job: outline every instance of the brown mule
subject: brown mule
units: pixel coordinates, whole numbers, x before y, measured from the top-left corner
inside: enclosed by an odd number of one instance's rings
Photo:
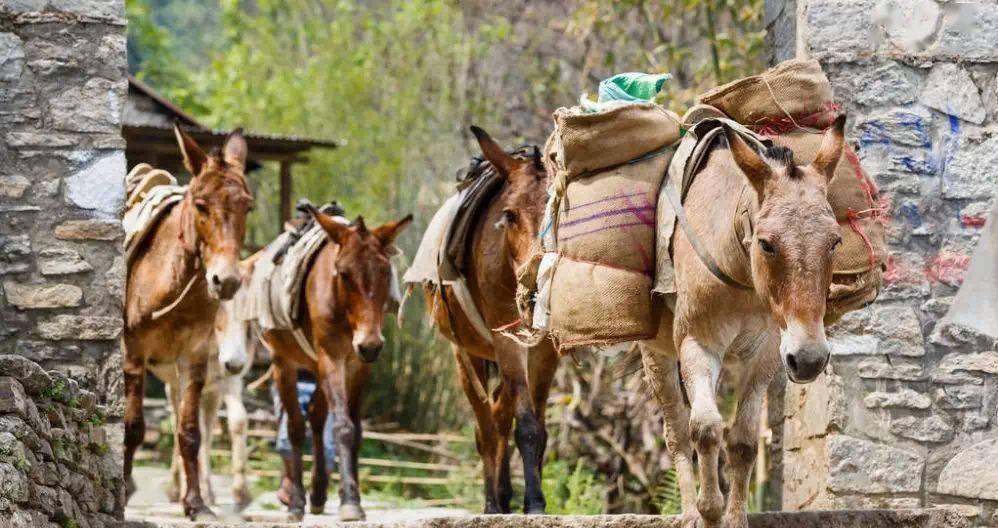
[[[510,479],[508,441],[515,417],[516,442],[523,460],[525,487],[524,512],[544,513],[545,501],[541,486],[542,465],[547,438],[545,423],[546,403],[559,358],[548,339],[529,349],[498,332],[492,331],[492,344],[481,338],[462,311],[451,289],[445,287],[446,302],[435,300],[441,292],[426,285],[424,289],[432,316],[445,337],[452,342],[460,381],[476,416],[476,443],[484,468],[485,513],[509,513],[512,490]],[[467,283],[477,307],[489,328],[495,329],[518,321],[519,317],[514,299],[516,290],[516,269],[530,257],[547,198],[547,178],[538,155],[532,160],[517,159],[509,155],[481,128],[472,127],[484,156],[506,180],[503,190],[480,215],[476,222],[469,249]],[[497,364],[501,381],[491,394],[483,394],[481,388],[488,388],[488,368]]]
[[[125,393],[125,450],[124,471],[130,494],[135,488],[131,475],[135,451],[142,442],[145,429],[142,408],[146,370],[152,365],[175,364],[178,372],[182,394],[178,434],[187,484],[183,504],[185,514],[191,517],[212,516],[201,495],[198,471],[198,453],[200,442],[199,411],[219,301],[231,298],[240,285],[239,259],[244,237],[246,216],[252,204],[252,198],[244,175],[247,147],[240,130],[236,130],[227,138],[220,153],[206,154],[192,138],[176,126],[175,130],[185,165],[193,176],[186,194],[156,225],[128,267],[124,315],[123,362]],[[181,301],[157,319],[152,313],[177,301]]]
[[[364,520],[365,515],[361,507],[358,483],[358,451],[361,441],[361,401],[371,370],[370,363],[376,360],[383,345],[382,325],[389,297],[392,271],[389,259],[394,251],[393,244],[397,236],[411,223],[412,215],[368,231],[361,216],[352,225],[345,225],[314,209],[313,215],[332,243],[321,248],[310,266],[305,280],[304,305],[301,327],[316,356],[315,360],[302,349],[289,330],[268,330],[261,336],[273,354],[274,379],[287,417],[291,454],[285,461],[285,479],[290,478],[291,488],[287,502],[290,512],[299,517],[304,515],[305,493],[302,477],[302,449],[304,441],[304,419],[299,406],[297,390],[297,369],[306,369],[316,374],[317,390],[308,414],[314,443],[312,490],[309,509],[316,514],[324,512],[328,483],[322,437],[328,409],[334,410],[334,431],[341,479],[339,516],[342,521]]]
[[[760,414],[769,383],[783,364],[791,382],[810,383],[824,371],[830,357],[823,321],[832,272],[832,256],[842,237],[825,193],[843,151],[843,116],[827,131],[815,159],[806,165],[798,165],[791,150],[775,146],[759,154],[735,133],[727,130],[729,149],[715,148],[690,188],[684,206],[701,243],[729,276],[750,287],[742,290],[720,282],[701,261],[683,230],[676,230],[673,247],[678,291],[674,310],[664,309],[657,338],[641,343],[646,376],[663,408],[667,444],[674,461],[682,496],[683,527],[747,528],[748,483],[757,451]],[[716,393],[724,368],[741,368],[734,422],[727,428],[718,409]],[[723,443],[726,454],[725,475],[730,488],[727,499],[722,494],[719,479],[719,454]],[[731,213],[747,205],[752,218],[751,227],[744,232]],[[699,493],[694,472],[694,451],[699,465]]]

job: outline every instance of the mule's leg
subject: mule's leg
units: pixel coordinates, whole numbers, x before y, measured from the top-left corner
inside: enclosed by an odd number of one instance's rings
[[[328,405],[324,394],[320,386],[317,386],[309,408],[309,421],[312,437],[313,462],[312,467],[312,489],[310,497],[310,510],[312,514],[318,515],[324,512],[328,495],[329,475],[325,454],[324,437],[325,423],[328,416]]]
[[[228,419],[228,427],[232,452],[232,468],[233,486],[232,491],[236,506],[241,509],[248,505],[252,500],[247,484],[246,475],[248,460],[247,435],[248,418],[242,396],[243,381],[241,376],[230,376],[223,381],[224,400]]]
[[[531,349],[528,353],[528,385],[530,396],[530,400],[534,414],[537,418],[541,429],[543,440],[540,444],[537,460],[537,476],[539,480],[543,480],[543,463],[547,444],[546,415],[547,403],[552,383],[558,367],[559,357],[550,341],[545,340],[542,344]]]
[[[298,400],[297,381],[297,372],[294,366],[285,364],[278,354],[273,361],[274,378],[287,420],[288,439],[291,445],[291,453],[285,460],[285,473],[290,479],[292,484],[291,495],[287,503],[289,512],[299,519],[304,516],[305,502],[305,494],[302,471],[302,451],[305,433],[305,425]]]
[[[514,395],[508,390],[509,384],[500,380],[492,393],[492,419],[495,429],[495,450],[493,456],[493,465],[498,467],[496,490],[501,513],[512,513],[511,504],[513,493],[510,468],[511,451],[509,447],[509,438],[513,427],[514,405]]]
[[[732,427],[727,431],[726,443],[727,463],[725,467],[725,475],[730,486],[724,519],[724,528],[748,528],[747,507],[750,477],[757,453],[758,445],[761,409],[769,385],[780,364],[778,350],[774,345],[760,350],[757,357],[748,368],[746,376],[739,388],[736,414]]]
[[[170,408],[170,414],[173,430],[173,446],[170,470],[171,478],[166,490],[166,494],[170,502],[178,503],[185,492],[183,481],[182,457],[180,451],[179,418],[180,401],[181,389],[178,384],[166,384],[166,391]]]
[[[671,325],[665,334],[661,329],[658,334],[665,338],[641,343],[640,347],[646,380],[652,389],[663,413],[666,444],[673,460],[681,496],[681,504],[684,526],[693,527],[700,517],[696,505],[696,496],[697,492],[692,448],[689,432],[690,409],[683,399],[679,371],[679,363],[672,344]]]
[[[318,357],[319,376],[322,386],[322,392],[326,395],[328,405],[334,414],[334,423],[333,427],[337,448],[340,476],[341,476],[339,493],[340,503],[338,513],[340,520],[344,522],[363,520],[367,517],[360,504],[360,496],[358,483],[357,452],[359,446],[361,433],[359,420],[355,419],[359,412],[359,394],[353,402],[349,393],[358,380],[354,379],[359,373],[350,359],[340,358],[333,360],[328,352],[321,350]],[[353,366],[351,373],[346,371]]]
[[[210,453],[214,437],[214,427],[220,404],[220,396],[216,390],[203,391],[201,402],[201,409],[200,420],[202,435],[201,445],[199,451],[199,470],[202,495],[207,503],[213,506],[217,503],[211,481],[212,474]]]
[[[125,400],[124,425],[125,430],[124,441],[124,451],[123,472],[126,482],[126,497],[130,497],[134,493],[136,486],[132,475],[133,463],[135,452],[142,442],[145,434],[145,425],[142,406],[144,393],[144,384],[146,372],[144,362],[130,354],[126,347],[124,352],[123,369]]]
[[[723,436],[724,425],[716,401],[716,389],[722,366],[719,356],[708,350],[690,335],[681,341],[680,356],[683,381],[691,403],[691,414],[689,424],[690,436],[698,456],[699,466],[700,489],[697,501],[697,508],[707,528],[719,527],[724,506],[724,498],[720,489],[718,463],[720,446]]]
[[[485,361],[468,355],[469,363],[473,370],[468,370],[458,355],[466,353],[453,344],[452,348],[456,359],[458,379],[465,394],[472,407],[476,420],[475,434],[476,438],[476,446],[483,464],[483,473],[485,504],[484,513],[491,514],[502,513],[501,502],[497,494],[497,472],[499,468],[496,465],[496,432],[492,415],[491,402],[480,399],[478,394],[475,390],[472,377],[477,377],[482,387],[487,387],[487,377]]]
[[[496,353],[504,385],[511,399],[516,422],[515,435],[517,446],[523,461],[525,486],[524,505],[524,512],[528,514],[543,514],[546,506],[541,485],[540,471],[541,459],[547,439],[546,432],[531,401],[527,373],[529,350],[506,339],[496,343]],[[501,422],[497,420],[502,434]]]
[[[185,380],[180,412],[180,445],[185,473],[186,491],[182,502],[187,516],[194,520],[213,517],[211,511],[205,504],[201,493],[199,463],[199,453],[201,441],[200,420],[201,397],[206,380],[207,366],[205,359],[186,361],[182,368],[184,374],[180,377]]]

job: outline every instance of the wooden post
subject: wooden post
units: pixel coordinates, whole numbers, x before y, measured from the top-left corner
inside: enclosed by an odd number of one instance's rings
[[[291,160],[281,160],[280,165],[279,196],[280,198],[280,223],[278,232],[283,232],[285,223],[291,219],[291,203],[292,183]]]

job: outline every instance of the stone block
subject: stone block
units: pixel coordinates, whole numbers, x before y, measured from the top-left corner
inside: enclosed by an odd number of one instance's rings
[[[868,355],[877,355],[880,340],[876,336],[863,334],[854,334],[842,333],[828,336],[828,343],[830,347],[832,355],[837,356]]]
[[[842,62],[872,56],[877,48],[877,29],[871,17],[875,5],[873,0],[813,0],[808,3],[806,15],[806,25],[808,29],[809,37],[807,44],[811,57],[830,62]]]
[[[872,63],[846,64],[839,65],[828,72],[835,92],[840,97],[848,97],[851,102],[869,107],[877,107],[908,104],[914,102],[919,92],[920,75],[917,70],[894,61]]]
[[[855,127],[858,134],[858,143],[862,149],[881,148],[890,151],[897,146],[928,148],[932,146],[933,117],[931,112],[923,107],[915,106],[897,108],[864,116],[857,121]]]
[[[11,281],[5,281],[3,285],[7,303],[21,309],[40,309],[74,307],[82,305],[83,297],[82,289],[77,286],[69,284],[23,284]]]
[[[887,379],[911,381],[919,381],[925,379],[925,375],[921,364],[903,360],[895,360],[890,363],[881,357],[864,359],[858,366],[859,375],[861,378],[874,379]]]
[[[23,387],[17,379],[8,376],[0,377],[0,414],[16,414],[26,418],[29,414],[28,410],[30,402],[27,398]]]
[[[38,264],[40,273],[45,276],[72,274],[92,271],[93,267],[76,251],[70,248],[62,247],[52,247],[41,250],[38,254],[39,260]]]
[[[864,403],[867,408],[890,408],[892,407],[914,409],[928,409],[931,405],[932,401],[929,397],[925,395],[910,389],[902,389],[895,392],[874,392],[867,395],[864,399]]]
[[[15,355],[0,355],[0,370],[5,376],[9,376],[17,379],[25,390],[27,394],[38,395],[47,389],[51,385],[52,381],[49,375],[37,364],[23,357]]]
[[[69,220],[58,225],[55,229],[55,237],[62,240],[115,240],[120,237],[123,233],[121,225],[118,221],[90,219],[85,220]]]
[[[828,486],[832,491],[840,493],[891,493],[918,492],[921,486],[921,476],[925,461],[923,456],[909,451],[840,434],[832,434],[827,437],[829,471]]]
[[[7,499],[15,503],[21,503],[26,502],[29,498],[29,483],[25,475],[10,463],[0,462],[0,499]]]
[[[945,409],[969,409],[980,408],[982,404],[984,395],[984,388],[980,385],[954,385],[936,388],[934,392],[934,399],[939,407]]]
[[[981,385],[985,382],[982,377],[959,371],[952,371],[939,369],[935,369],[930,374],[930,381],[937,384],[956,385],[972,384],[973,385]]]
[[[0,32],[0,82],[14,82],[19,80],[22,74],[25,61],[24,44],[22,40],[14,33]]]
[[[977,499],[998,500],[998,465],[992,462],[998,459],[998,439],[989,439],[962,449],[945,465],[939,477],[936,492],[942,494]]]
[[[99,216],[106,218],[117,218],[123,208],[125,191],[124,180],[126,169],[124,152],[114,151],[103,155],[93,161],[84,168],[65,179],[66,186],[65,194],[68,201],[80,208],[94,211]]]
[[[989,374],[998,374],[998,351],[986,351],[988,352],[974,353],[953,352],[947,355],[941,360],[937,366],[938,370],[949,372],[961,371],[974,372],[981,372]]]
[[[22,197],[31,184],[29,180],[23,176],[17,175],[0,176],[0,197],[17,199]]]
[[[939,5],[932,0],[880,0],[875,7],[873,15],[876,24],[885,31],[888,42],[885,48],[896,53],[911,56],[922,54],[931,43],[936,31],[941,12]]]
[[[927,52],[941,61],[945,59],[973,62],[990,62],[998,60],[998,5],[987,2],[953,2],[949,14],[942,18],[942,24],[934,45]]]
[[[112,81],[100,78],[92,78],[81,86],[70,86],[50,101],[49,116],[55,129],[74,132],[105,132],[110,133],[119,130],[126,88],[126,80]]]
[[[46,341],[37,341],[20,339],[15,346],[15,353],[28,359],[35,362],[56,361],[70,361],[77,360],[81,357],[82,351],[79,346],[68,344],[57,344]]]
[[[987,199],[994,193],[995,183],[998,179],[998,134],[981,139],[977,138],[961,137],[956,143],[945,166],[942,185],[942,197],[954,199]]]
[[[987,115],[980,93],[968,71],[953,63],[942,62],[935,65],[930,72],[926,80],[925,85],[919,97],[919,102],[928,107],[979,125],[983,123]]]
[[[909,416],[892,419],[890,427],[891,432],[896,435],[921,442],[932,443],[941,443],[950,441],[953,437],[953,427],[938,415],[931,415],[926,417]]]
[[[38,326],[38,333],[43,339],[58,340],[68,339],[91,340],[104,340],[115,339],[120,335],[123,325],[121,317],[90,316],[58,315],[43,321]]]

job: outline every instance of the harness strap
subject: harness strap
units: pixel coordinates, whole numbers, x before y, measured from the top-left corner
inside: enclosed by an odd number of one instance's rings
[[[165,307],[155,311],[152,314],[152,320],[154,321],[169,313],[180,304],[189,292],[194,284],[198,280],[199,276],[196,272],[195,274],[188,282],[180,294],[175,300]]]
[[[663,186],[662,191],[668,199],[676,214],[677,221],[684,232],[689,243],[701,261],[713,275],[727,285],[741,290],[752,291],[753,288],[734,279],[722,270],[710,253],[702,246],[696,233],[687,216],[674,187],[666,181]]]

